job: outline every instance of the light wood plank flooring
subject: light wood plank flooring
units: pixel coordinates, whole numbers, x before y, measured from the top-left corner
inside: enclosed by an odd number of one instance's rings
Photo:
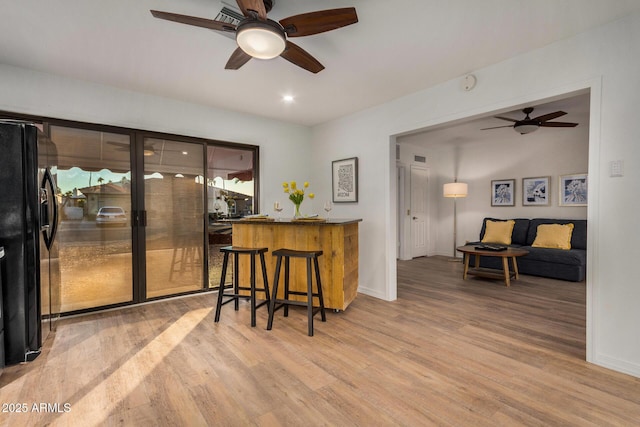
[[[386,302],[360,294],[344,313],[328,313],[327,323],[316,322],[315,337],[306,336],[306,312],[293,309],[287,320],[279,310],[272,331],[266,331],[267,312],[260,308],[257,328],[250,328],[249,304],[243,302],[237,313],[230,304],[223,307],[220,324],[213,323],[215,294],[202,295],[62,320],[54,337],[47,342],[42,355],[31,364],[8,367],[0,377],[0,404],[26,404],[27,413],[0,413],[0,426],[82,425],[189,426],[297,426],[308,425],[351,426],[468,426],[524,425],[539,426],[633,426],[640,421],[640,379],[585,363],[585,284],[523,276],[508,289],[501,282],[479,279],[461,281],[462,265],[436,257],[398,263],[398,301]]]

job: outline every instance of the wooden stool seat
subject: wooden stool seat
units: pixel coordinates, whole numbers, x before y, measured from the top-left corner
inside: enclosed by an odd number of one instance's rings
[[[314,332],[313,325],[313,319],[314,315],[320,312],[322,322],[326,322],[326,318],[324,304],[318,259],[323,253],[321,250],[315,251],[309,251],[286,249],[273,250],[272,255],[277,257],[273,286],[273,293],[269,307],[269,314],[267,330],[272,329],[274,315],[277,310],[284,307],[284,316],[288,318],[288,305],[307,306],[308,328],[308,335],[312,337]],[[307,272],[307,292],[289,290],[289,274],[290,258],[306,258]],[[277,292],[281,266],[283,257],[285,261],[284,282],[284,299],[277,299]],[[308,296],[306,301],[289,300],[289,295],[293,295]],[[312,259],[315,272],[317,293],[313,293],[312,266]],[[317,296],[319,303],[319,307],[313,308],[313,298]]]
[[[268,250],[268,248],[252,248],[233,246],[220,247],[220,252],[224,253],[223,263],[216,307],[215,322],[219,322],[220,317],[220,313],[222,306],[234,300],[235,310],[239,311],[239,299],[241,298],[250,300],[251,306],[251,326],[256,327],[256,309],[270,302],[270,296],[264,255]],[[238,278],[239,276],[239,254],[249,255],[251,264],[250,269],[250,286],[240,286]],[[263,288],[256,288],[255,270],[256,258],[258,254],[260,258],[263,280]],[[231,285],[225,286],[227,268],[230,253],[234,255],[234,269],[232,283]],[[265,295],[265,300],[256,305],[256,291],[262,291]],[[250,291],[250,295],[240,294],[240,291]],[[226,289],[233,289],[232,293],[225,292]],[[226,297],[226,301],[222,300]]]

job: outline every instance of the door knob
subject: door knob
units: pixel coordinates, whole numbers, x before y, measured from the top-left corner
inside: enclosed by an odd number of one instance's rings
[[[415,217],[412,217],[413,220],[417,220],[418,218],[414,216]]]

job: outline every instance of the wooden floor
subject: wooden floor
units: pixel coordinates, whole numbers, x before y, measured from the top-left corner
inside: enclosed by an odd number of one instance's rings
[[[266,331],[267,312],[260,308],[257,328],[250,328],[248,304],[243,302],[238,313],[229,304],[223,308],[220,324],[213,323],[215,294],[202,295],[62,320],[53,339],[48,341],[41,356],[30,364],[8,367],[0,377],[0,426],[83,425],[188,426],[207,425],[232,426],[299,426],[304,425],[357,426],[497,426],[529,425],[534,426],[633,426],[640,421],[640,379],[585,363],[585,284],[522,276],[508,288],[498,281],[475,279],[461,281],[462,265],[436,257],[398,263],[398,301],[386,302],[360,294],[344,313],[328,313],[327,323],[316,322],[315,337],[306,336],[306,312],[294,309],[286,320],[279,310],[272,331]],[[18,407],[28,412],[15,413]]]

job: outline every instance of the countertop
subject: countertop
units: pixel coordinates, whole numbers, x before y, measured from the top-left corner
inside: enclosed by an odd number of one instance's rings
[[[290,218],[281,218],[277,219],[271,218],[267,220],[261,219],[241,218],[243,219],[231,219],[222,221],[222,222],[234,224],[262,224],[285,225],[301,225],[305,226],[312,225],[317,225],[321,226],[326,225],[345,225],[359,222],[363,219],[337,218],[331,218],[324,220],[317,221],[311,220],[293,220]]]

